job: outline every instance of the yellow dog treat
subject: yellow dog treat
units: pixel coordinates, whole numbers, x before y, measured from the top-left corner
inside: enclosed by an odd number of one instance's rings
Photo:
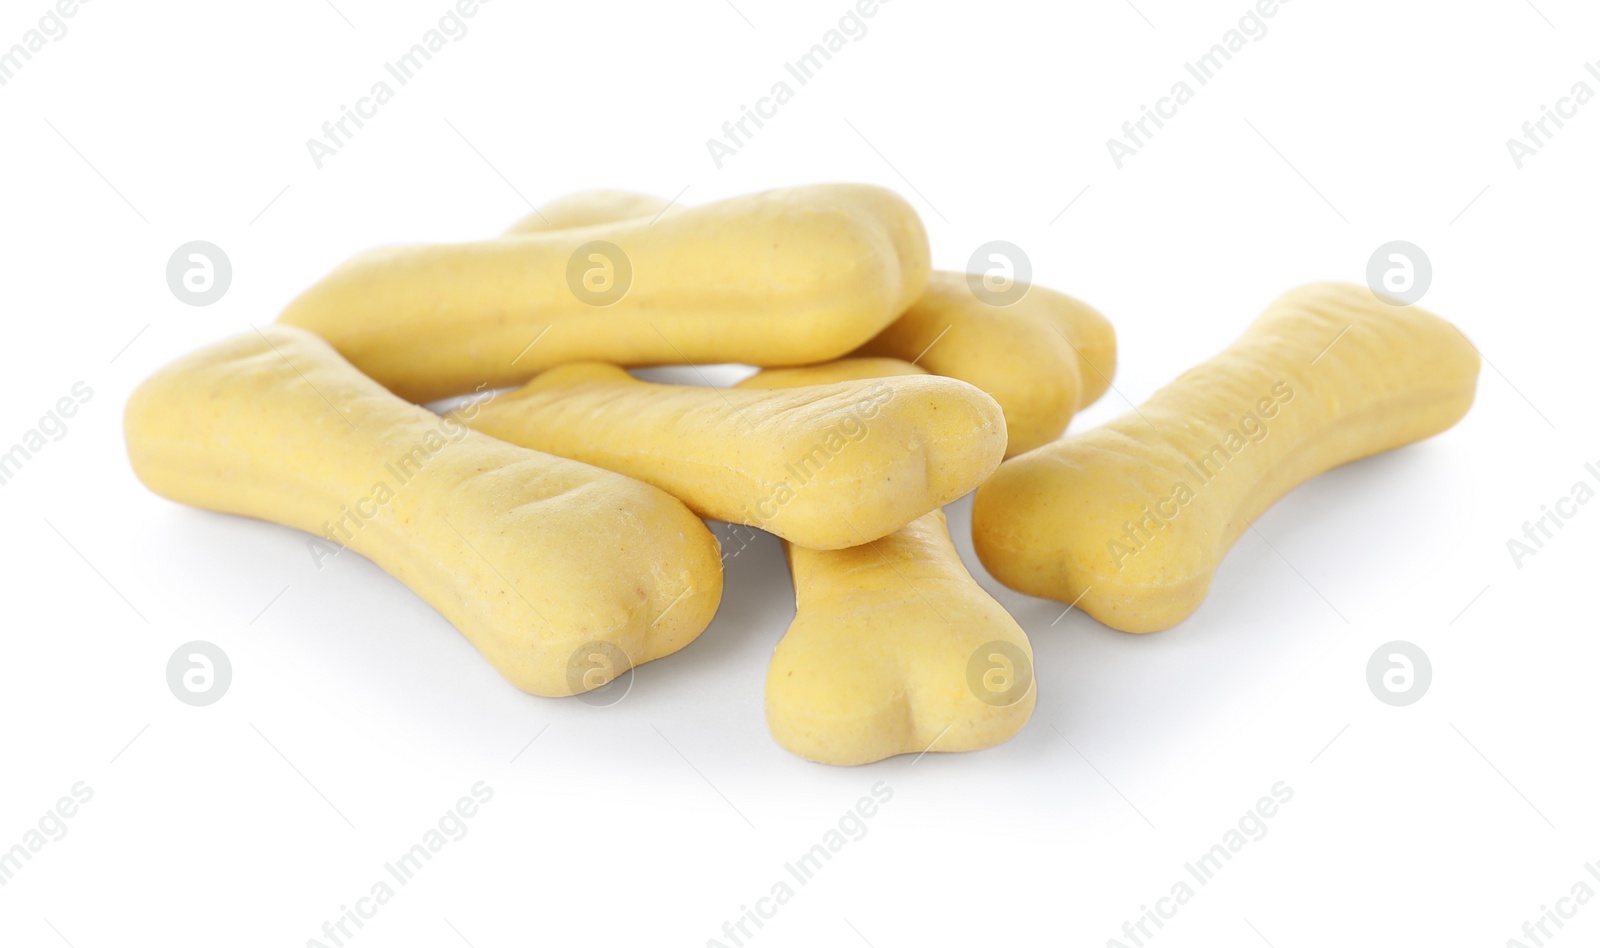
[[[291,303],[279,322],[318,332],[360,369],[404,398],[418,401],[523,382],[544,368],[575,361],[600,360],[626,365],[732,362],[772,365],[804,364],[840,356],[870,338],[903,311],[924,287],[929,267],[927,237],[914,210],[891,191],[863,185],[824,185],[767,192],[708,204],[666,216],[459,244],[387,248],[362,254],[333,271]]]
[[[321,340],[299,328],[273,327],[232,338],[178,360],[142,383],[127,403],[125,427],[132,468],[152,491],[180,503],[268,520],[319,535],[309,546],[319,566],[346,546],[377,563],[445,615],[513,685],[535,694],[557,696],[592,689],[632,665],[673,653],[697,637],[715,614],[722,588],[719,545],[701,521],[668,494],[620,475],[495,441],[394,396],[358,372]]]
[[[809,760],[842,765],[862,764],[903,753],[974,750],[1002,743],[1019,731],[1031,715],[1036,700],[1030,643],[1018,624],[970,576],[950,539],[942,511],[934,510],[881,540],[844,550],[813,550],[786,543],[796,591],[796,617],[775,650],[766,685],[766,717],[778,744]],[[772,370],[743,383],[751,387],[805,385],[804,370]],[[837,365],[817,367],[817,377],[836,377],[841,370]]]
[[[1074,415],[1105,392],[1115,371],[1117,354],[1115,334],[1109,322],[1098,312],[1072,297],[1033,284],[1020,300],[1002,307],[974,296],[965,273],[934,272],[921,295],[906,312],[853,354],[912,360],[934,373],[967,381],[993,396],[1005,412],[1009,436],[1007,456],[1019,454],[1059,437]]]
[[[677,204],[653,195],[619,190],[597,189],[571,193],[541,206],[518,220],[503,232],[504,236],[533,234],[612,223],[639,218],[654,219],[685,210],[689,205]]]
[[[578,228],[639,218],[655,218],[667,210],[670,203],[653,196],[618,190],[594,190],[573,193],[543,205],[514,224],[503,233],[507,236]]]
[[[1252,521],[1289,490],[1325,470],[1443,432],[1465,415],[1473,400],[1480,361],[1473,347],[1451,324],[1418,308],[1389,305],[1359,286],[1317,283],[1280,296],[1235,344],[1156,393],[1136,412],[1008,461],[977,493],[973,516],[974,549],[993,576],[1018,591],[1072,603],[1117,630],[1147,632],[1170,628],[1199,607],[1221,558]]]
[[[804,546],[837,549],[877,539],[973,489],[999,465],[1006,441],[1004,418],[992,399],[964,382],[929,375],[837,382],[779,391],[757,391],[642,382],[617,367],[599,363],[576,363],[547,371],[525,386],[484,406],[469,423],[478,430],[509,442],[593,464],[649,482],[682,500],[700,516],[760,527]]]
[[[903,360],[885,357],[851,357],[805,366],[764,369],[734,386],[741,388],[788,388],[900,376],[927,375],[927,370]]]
[[[1105,393],[1116,370],[1117,350],[1114,329],[1101,313],[1071,297],[1034,284],[1016,302],[1002,306],[977,297],[969,286],[967,273],[933,272],[921,296],[899,318],[856,351],[855,355],[912,361],[931,372],[971,383],[995,398],[1005,413],[1009,438],[1007,457],[1024,452],[1059,437],[1075,414]],[[515,223],[507,234],[532,233],[682,213],[683,209],[660,198],[623,191],[589,191],[568,195]]]

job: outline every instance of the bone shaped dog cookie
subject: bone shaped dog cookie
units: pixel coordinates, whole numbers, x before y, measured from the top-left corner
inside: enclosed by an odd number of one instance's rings
[[[796,591],[796,616],[777,647],[767,676],[766,715],[773,737],[782,746],[809,760],[842,765],[865,763],[904,753],[975,750],[1003,743],[1019,731],[1031,715],[1036,700],[1030,643],[1016,621],[976,583],[964,566],[947,531],[943,512],[936,509],[882,539],[848,549],[816,550],[785,544]],[[768,370],[741,383],[741,387],[804,385],[819,378],[837,378],[852,366],[835,363],[808,369]],[[898,371],[889,365],[854,365],[859,372]]]
[[[341,265],[293,300],[278,321],[319,333],[361,370],[406,399],[425,401],[472,391],[480,382],[496,387],[523,383],[545,367],[593,359],[629,366],[719,362],[793,366],[837,357],[866,341],[902,312],[925,286],[929,266],[927,238],[915,210],[888,190],[864,185],[819,185],[766,192],[693,207],[663,217],[508,236],[468,243],[387,248],[364,253]]]
[[[1079,300],[1038,285],[1016,287],[1020,293],[1015,300],[998,300],[993,293],[976,294],[971,284],[982,276],[935,270],[918,298],[888,326],[854,351],[853,356],[909,360],[931,372],[969,382],[994,397],[1004,412],[1008,430],[1007,457],[1021,453],[1060,436],[1076,412],[1098,399],[1108,387],[1117,363],[1116,335],[1105,317]],[[685,208],[657,197],[629,192],[604,190],[575,193],[551,202],[512,225],[507,234],[528,234],[635,219],[662,219],[685,212]]]
[[[701,516],[759,527],[804,546],[834,550],[876,539],[972,490],[999,465],[1006,441],[1004,418],[993,400],[965,382],[921,373],[895,378],[847,380],[772,391],[647,383],[610,364],[576,363],[550,370],[523,387],[480,408],[469,424],[501,440],[594,464],[653,484],[680,499]]]
[[[1477,351],[1453,325],[1425,311],[1383,302],[1362,286],[1317,283],[1291,291],[1276,300],[1236,343],[1157,392],[1135,412],[1007,461],[977,493],[973,514],[974,548],[991,575],[1018,591],[1072,603],[1114,629],[1145,633],[1171,627],[1199,608],[1222,557],[1253,520],[1292,488],[1328,469],[1440,433],[1461,419],[1473,401],[1479,366]]]
[[[180,503],[272,521],[319,535],[313,550],[326,557],[346,547],[372,560],[445,615],[514,686],[539,695],[567,695],[606,683],[588,671],[590,654],[613,656],[616,671],[680,650],[702,632],[717,609],[723,585],[718,543],[698,518],[665,492],[618,474],[496,441],[400,399],[357,371],[323,341],[303,330],[280,326],[227,339],[176,361],[145,381],[130,397],[124,418],[133,470],[152,491]]]

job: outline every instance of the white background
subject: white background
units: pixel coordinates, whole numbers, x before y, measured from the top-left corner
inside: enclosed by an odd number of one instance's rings
[[[0,892],[0,941],[7,945],[306,945],[479,780],[495,797],[350,945],[703,945],[759,897],[877,781],[895,795],[749,945],[1108,944],[1279,780],[1294,798],[1148,945],[1504,945],[1597,862],[1594,574],[1600,505],[1589,505],[1519,570],[1505,544],[1600,461],[1593,397],[1599,102],[1585,106],[1519,171],[1504,144],[1581,79],[1600,52],[1600,13],[1579,0],[1293,1],[1121,171],[1104,146],[1248,10],[1246,0],[937,3],[894,0],[719,171],[704,145],[843,15],[847,2],[492,3],[320,171],[304,146],[446,12],[447,0],[95,3],[0,89],[0,267],[6,315],[0,449],[16,441],[80,379],[94,397],[0,492],[5,617],[0,662],[0,848],[16,843],[79,780],[95,796]],[[628,698],[606,710],[516,693],[432,610],[365,560],[345,555],[319,573],[295,531],[176,507],[141,488],[124,460],[120,407],[139,380],[180,353],[271,320],[296,293],[351,253],[383,242],[463,240],[495,232],[536,204],[592,186],[630,188],[696,203],[777,186],[830,180],[873,181],[904,193],[925,217],[938,267],[961,269],[979,243],[1002,238],[1026,248],[1038,281],[1094,303],[1117,324],[1123,357],[1114,390],[1073,425],[1100,424],[1230,341],[1275,294],[1310,279],[1359,280],[1378,245],[1405,238],[1431,256],[1435,280],[1422,305],[1457,322],[1486,356],[1477,403],[1462,425],[1431,441],[1330,473],[1284,499],[1231,552],[1203,609],[1175,630],[1134,638],[980,578],[1033,636],[1041,698],[1026,730],[998,749],[841,769],[799,761],[768,739],[761,710],[765,664],[793,612],[788,576],[771,540],[730,558],[722,613],[695,645],[642,669]],[[232,690],[207,709],[179,704],[164,681],[168,655],[195,638],[217,643],[233,660]],[[235,269],[228,295],[204,309],[177,301],[163,276],[173,249],[193,239],[221,245]],[[1368,656],[1402,638],[1432,657],[1433,687],[1417,705],[1393,709],[1367,690]],[[35,26],[47,0],[6,0],[0,50]],[[1553,944],[1600,939],[1600,901],[1581,907]],[[965,500],[950,507],[952,527],[973,570]]]

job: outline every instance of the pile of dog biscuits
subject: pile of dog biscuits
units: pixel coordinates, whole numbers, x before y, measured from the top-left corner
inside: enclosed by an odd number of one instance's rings
[[[179,503],[286,524],[373,560],[439,611],[517,688],[545,697],[580,694],[690,644],[714,618],[723,593],[721,550],[705,518],[765,530],[783,539],[795,585],[796,617],[775,650],[766,683],[766,720],[778,744],[812,761],[856,765],[904,753],[974,750],[1004,742],[1024,726],[1036,702],[1032,649],[1020,625],[972,578],[952,543],[941,507],[976,489],[971,536],[984,567],[1009,588],[1070,603],[1112,628],[1143,633],[1172,627],[1199,607],[1221,558],[1255,518],[1296,485],[1330,468],[1445,431],[1471,407],[1480,363],[1475,349],[1449,322],[1348,284],[1305,285],[1280,297],[1230,346],[1106,426],[1062,437],[1073,414],[1108,390],[1118,355],[1111,323],[1077,299],[1034,285],[994,294],[977,275],[932,271],[926,233],[913,207],[889,190],[857,184],[779,189],[690,208],[630,192],[582,192],[546,205],[499,236],[464,244],[392,247],[357,255],[304,292],[271,327],[231,337],[165,366],[132,394],[124,418],[131,465],[150,490]],[[732,388],[641,382],[628,367],[743,363],[761,370]],[[476,395],[441,416],[420,403]]]

